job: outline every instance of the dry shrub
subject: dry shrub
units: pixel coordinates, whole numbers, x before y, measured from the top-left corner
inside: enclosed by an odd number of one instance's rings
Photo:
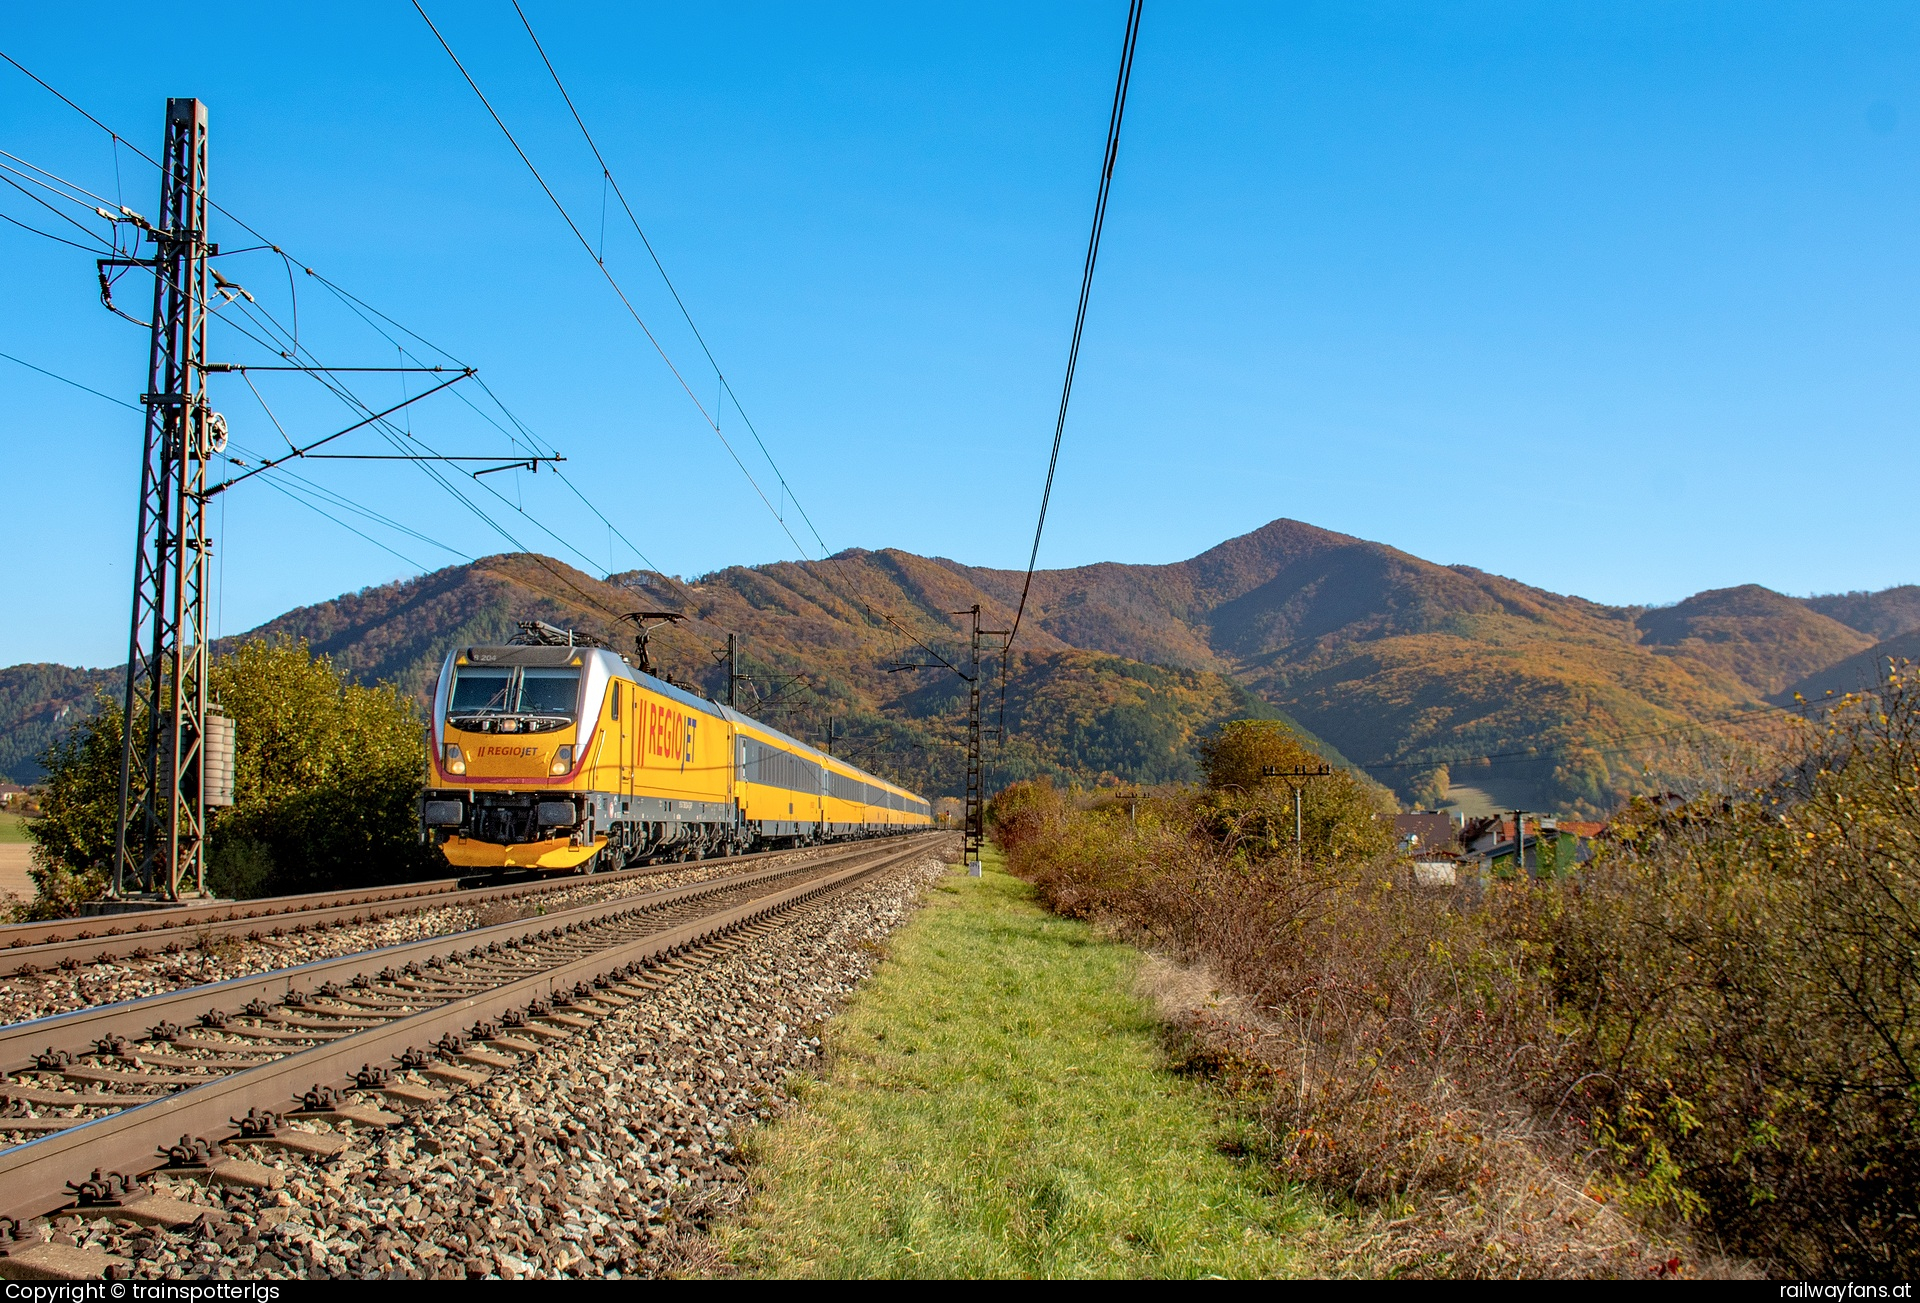
[[[1295,862],[1291,854],[1249,854],[1219,793],[1167,792],[1140,800],[1131,832],[1123,811],[1076,811],[1059,793],[1025,792],[1011,861],[1060,912],[1097,919],[1152,950],[1205,966],[1244,1003],[1232,1017],[1201,1010],[1179,1023],[1179,1064],[1221,1080],[1255,1111],[1266,1156],[1285,1174],[1359,1205],[1364,1229],[1342,1269],[1368,1274],[1577,1276],[1638,1274],[1677,1256],[1585,1191],[1578,1125],[1551,1118],[1553,1086],[1566,1078],[1567,1046],[1541,1029],[1554,1026],[1550,999],[1520,954],[1483,945],[1489,909],[1469,914],[1419,889],[1389,857]]]
[[[1164,791],[1141,798],[1134,811],[1078,808],[1053,788],[1033,784],[1003,796],[1002,846],[1057,911],[1096,919],[1152,950],[1204,967],[1242,1002],[1231,1015],[1199,1008],[1180,1019],[1182,1064],[1221,1078],[1256,1110],[1268,1156],[1284,1173],[1354,1202],[1365,1226],[1351,1269],[1429,1275],[1723,1274],[1736,1268],[1685,1247],[1699,1242],[1795,1275],[1899,1274],[1920,1257],[1920,679],[1899,666],[1875,696],[1850,700],[1689,801],[1641,804],[1624,812],[1598,860],[1562,881],[1496,883],[1450,896],[1419,888],[1391,855],[1362,856],[1364,828],[1329,826],[1299,860],[1275,836],[1272,792]]]
[[[1552,949],[1557,992],[1586,1075],[1578,1091],[1624,1198],[1682,1214],[1723,1242],[1793,1274],[1833,1277],[1910,1274],[1920,1262],[1920,676],[1898,664],[1875,693],[1841,701],[1765,764],[1747,764],[1682,806],[1640,803],[1617,819],[1613,849],[1562,897],[1540,932]]]

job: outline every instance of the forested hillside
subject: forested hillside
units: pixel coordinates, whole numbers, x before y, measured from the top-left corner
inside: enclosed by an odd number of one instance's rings
[[[1812,597],[1804,600],[1809,607],[1879,640],[1885,640],[1920,630],[1920,585],[1904,585],[1875,592],[1860,591]]]
[[[1537,808],[1602,811],[1640,782],[1652,738],[1671,738],[1702,722],[1742,716],[1800,685],[1872,665],[1881,640],[1920,630],[1920,587],[1796,600],[1753,585],[1706,592],[1664,609],[1609,607],[1284,519],[1171,566],[1105,564],[1039,573],[1005,688],[1006,745],[988,745],[996,783],[1043,774],[1078,781],[1166,781],[1191,775],[1195,739],[1225,718],[1266,715],[1291,719],[1327,754],[1359,765],[1407,799],[1432,799],[1449,783],[1494,786]],[[729,632],[740,638],[741,704],[818,743],[833,729],[835,750],[939,795],[961,788],[964,684],[944,670],[894,668],[934,660],[920,644],[964,666],[966,610],[978,602],[986,627],[1007,628],[1023,576],[894,550],[851,550],[824,561],[729,568],[678,585],[639,571],[601,580],[531,553],[494,557],[290,612],[255,633],[306,638],[363,682],[391,680],[421,703],[449,646],[506,639],[522,619],[575,627],[629,650],[632,632],[617,616],[635,610],[679,610],[691,618],[654,636],[655,662],[718,696],[725,692],[719,656]],[[26,779],[61,707],[83,702],[113,675],[48,665],[0,670],[0,772]],[[1000,725],[1002,693],[997,661],[988,666],[989,730]]]
[[[1695,663],[1713,666],[1760,695],[1774,693],[1807,674],[1871,647],[1877,640],[1795,600],[1754,584],[1697,594],[1671,607],[1646,611],[1636,620],[1644,644],[1663,654],[1681,654]]]
[[[0,778],[27,783],[41,774],[37,759],[75,717],[93,709],[97,691],[118,692],[123,675],[114,671],[77,669],[54,664],[25,664],[0,669]]]
[[[854,553],[823,563],[730,570],[678,590],[655,575],[629,574],[602,581],[542,556],[503,555],[292,611],[246,636],[304,638],[361,682],[393,681],[424,707],[447,648],[508,639],[519,621],[536,619],[579,630],[631,652],[633,630],[617,616],[638,609],[690,609],[694,619],[658,632],[650,647],[656,666],[723,699],[726,672],[718,657],[730,632],[739,638],[740,703],[819,746],[832,728],[834,751],[935,794],[957,792],[964,782],[964,683],[945,671],[889,671],[888,666],[929,658],[902,628],[957,664],[965,664],[957,620],[945,614],[978,597],[940,563],[894,553]],[[998,773],[1090,782],[1119,778],[1159,783],[1191,776],[1194,740],[1224,718],[1282,714],[1219,673],[1160,667],[1073,649],[1043,634],[1022,642],[1005,695],[1006,745],[991,747]],[[998,661],[986,666],[993,729],[1002,720]]]
[[[1077,645],[1224,672],[1307,725],[1408,799],[1433,797],[1448,783],[1494,783],[1512,799],[1592,812],[1609,808],[1639,781],[1653,744],[1692,724],[1745,714],[1786,683],[1871,647],[1874,638],[1797,600],[1754,586],[1702,594],[1667,609],[1609,607],[1531,587],[1465,566],[1441,566],[1375,543],[1283,520],[1170,567],[1100,565],[1037,575],[1029,621]],[[957,568],[1002,602],[1017,598],[1020,574]],[[1882,618],[1907,590],[1891,590]]]
[[[1808,675],[1773,695],[1771,700],[1785,706],[1797,697],[1811,700],[1857,691],[1883,681],[1887,675],[1889,659],[1920,662],[1920,627],[1911,631],[1894,636],[1863,651]]]

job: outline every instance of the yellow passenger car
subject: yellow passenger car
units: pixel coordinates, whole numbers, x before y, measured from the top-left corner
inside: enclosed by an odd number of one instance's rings
[[[480,871],[585,871],[907,831],[932,826],[928,801],[734,710],[638,671],[620,654],[599,646],[508,644],[464,647],[447,655],[437,687],[430,730],[431,776],[421,803],[422,828],[455,867]]]

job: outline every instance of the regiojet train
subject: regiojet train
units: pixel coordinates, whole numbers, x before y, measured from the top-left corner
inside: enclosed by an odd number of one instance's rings
[[[454,867],[479,872],[590,872],[652,861],[689,859],[756,849],[903,833],[933,825],[927,800],[725,706],[635,669],[625,656],[599,646],[512,644],[461,647],[448,654],[438,681],[430,730],[430,780],[421,802],[422,828]]]

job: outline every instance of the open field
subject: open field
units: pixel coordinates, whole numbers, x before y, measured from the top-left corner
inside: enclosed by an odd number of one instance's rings
[[[28,875],[30,843],[21,816],[8,812],[0,812],[0,910],[8,905],[8,895],[16,896],[22,901],[31,901],[35,895],[35,887]]]
[[[1303,1196],[1222,1151],[1232,1132],[1207,1088],[1167,1072],[1157,1024],[1132,987],[1140,955],[1033,904],[1031,887],[999,871],[992,857],[982,880],[951,874],[935,885],[930,904],[890,945],[890,958],[845,1016],[825,1030],[829,1067],[799,1088],[800,1109],[750,1142],[755,1200],[740,1223],[719,1231],[720,1245],[744,1272],[781,1276],[872,1277],[1267,1276],[1312,1272],[1298,1235],[1324,1218]]]

